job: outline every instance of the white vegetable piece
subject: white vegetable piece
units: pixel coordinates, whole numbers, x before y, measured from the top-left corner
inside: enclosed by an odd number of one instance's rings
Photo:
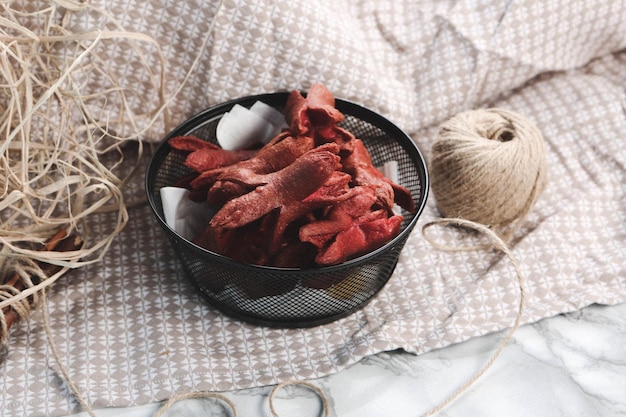
[[[268,121],[273,125],[274,125],[278,133],[284,128],[288,127],[285,120],[284,116],[281,112],[261,101],[256,101],[250,109],[250,111],[254,112]]]
[[[164,215],[167,224],[182,237],[189,240],[193,239],[198,232],[206,227],[210,218],[214,213],[206,203],[200,203],[192,201],[189,197],[189,190],[177,187],[164,187],[160,189],[160,193]]]
[[[272,138],[277,135],[285,124],[283,114],[263,102],[258,101],[249,109],[239,104],[235,104],[230,111],[225,113],[219,121],[216,132],[217,141],[222,148],[228,150],[242,149],[259,142],[265,144]]]
[[[385,162],[381,169],[380,167],[378,171],[381,171],[385,177],[394,183],[398,185],[398,162],[394,160],[389,161]],[[396,214],[401,214],[401,208],[396,203],[391,210]]]
[[[397,184],[398,182],[398,162],[394,160],[391,160],[384,163],[382,170],[383,175],[387,178],[393,182]]]

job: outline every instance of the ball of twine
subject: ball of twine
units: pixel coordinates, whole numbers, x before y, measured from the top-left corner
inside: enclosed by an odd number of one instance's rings
[[[466,219],[488,226],[505,235],[510,232],[509,227],[526,216],[545,187],[547,167],[544,141],[541,132],[525,117],[512,111],[496,108],[466,111],[458,114],[442,124],[437,139],[431,148],[430,170],[432,191],[437,207],[445,217]]]

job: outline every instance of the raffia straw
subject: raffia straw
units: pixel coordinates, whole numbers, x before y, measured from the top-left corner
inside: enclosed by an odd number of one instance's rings
[[[525,289],[525,281],[518,264],[507,245],[502,238],[491,229],[485,225],[461,218],[442,218],[430,222],[424,225],[422,229],[422,233],[425,239],[435,247],[441,250],[448,251],[455,251],[476,250],[477,246],[463,247],[458,247],[441,244],[430,237],[426,232],[430,228],[437,225],[444,226],[456,226],[476,231],[482,234],[488,238],[493,248],[502,252],[510,261],[516,273],[519,290],[519,304],[515,320],[512,326],[507,333],[485,365],[455,391],[437,405],[422,415],[424,417],[434,415],[446,407],[466,391],[479,379],[486,373],[496,360],[509,342],[520,325],[524,310],[526,294]]]
[[[42,277],[42,282],[19,292],[4,287],[0,295],[0,309],[9,306],[23,313],[26,298],[33,297],[56,281],[61,274],[44,277],[36,262],[58,265],[64,268],[76,268],[100,261],[128,221],[127,205],[122,190],[138,168],[143,148],[142,140],[154,129],[161,133],[169,127],[168,105],[174,97],[165,98],[165,59],[156,40],[145,34],[125,30],[110,14],[91,5],[89,1],[54,0],[24,4],[25,10],[15,9],[15,2],[0,1],[0,135],[3,139],[0,143],[0,277],[37,275]],[[119,44],[127,44],[144,71],[146,87],[154,92],[154,105],[150,108],[133,105],[139,94],[123,84],[101,51]],[[88,244],[79,250],[60,253],[40,249],[46,239],[63,226],[84,236]],[[103,21],[103,29],[74,33],[70,30],[72,18],[79,12],[90,13]],[[87,228],[89,218],[105,211],[115,216],[108,233],[96,236]],[[126,161],[122,147],[129,141],[138,144],[137,161]],[[99,84],[94,93],[83,93],[92,78]],[[128,172],[124,178],[116,173],[123,163]],[[35,27],[34,21],[45,23]]]
[[[7,131],[7,140],[0,148],[0,164],[7,169],[1,192],[0,213],[9,215],[1,218],[0,241],[3,245],[0,255],[0,277],[9,269],[6,264],[7,259],[23,261],[11,266],[27,285],[26,289],[19,291],[7,287],[0,290],[0,309],[9,306],[24,317],[30,310],[29,296],[41,300],[40,305],[48,344],[65,382],[79,403],[90,416],[95,417],[95,412],[81,393],[60,357],[51,329],[45,291],[69,269],[83,266],[100,260],[115,237],[121,232],[128,219],[127,205],[123,199],[122,189],[132,174],[120,179],[113,174],[112,168],[100,160],[99,155],[120,150],[120,143],[131,140],[140,140],[162,115],[165,120],[165,130],[169,129],[167,107],[188,81],[209,41],[215,18],[206,34],[201,47],[181,83],[172,95],[166,100],[164,90],[164,59],[157,42],[145,34],[124,31],[111,15],[84,3],[62,0],[55,0],[41,12],[54,16],[60,6],[67,10],[62,22],[67,24],[71,19],[71,13],[88,9],[99,13],[121,30],[113,31],[97,31],[73,34],[61,27],[56,27],[64,34],[56,36],[39,36],[6,17],[4,12],[11,12],[7,3],[0,3],[3,13],[0,17],[0,26],[20,32],[22,38],[0,32],[0,59],[7,54],[23,63],[22,70],[27,74],[26,59],[19,48],[14,52],[6,42],[17,46],[20,42],[50,44],[91,42],[44,92],[37,101],[34,100],[33,87],[29,82],[19,83],[22,78],[3,59],[0,73],[13,93],[19,85],[23,88],[21,100],[10,101],[0,123],[0,131]],[[132,119],[132,112],[126,115],[135,130],[126,137],[118,135],[97,120],[96,116],[80,100],[80,94],[64,97],[61,88],[86,57],[98,58],[90,55],[99,43],[106,40],[121,40],[149,43],[157,50],[161,65],[160,81],[157,89],[161,104],[149,119],[145,127],[139,128]],[[119,214],[114,231],[87,249],[63,252],[41,251],[22,246],[24,242],[41,244],[54,228],[60,225],[75,227],[92,215],[113,210]],[[86,136],[63,135],[52,119],[44,113],[43,124],[59,136],[50,141],[44,135],[32,142],[30,134],[34,119],[49,100],[55,99],[61,101],[65,98],[78,107],[85,123],[72,131]],[[227,404],[237,417],[236,405],[222,394],[208,392],[191,392],[178,395],[165,402],[154,417],[160,417],[177,401],[194,398],[215,398]],[[49,176],[52,165],[59,165],[69,170],[68,174],[35,191],[28,186],[36,180],[29,180],[27,169],[37,172],[36,181]],[[59,272],[48,277],[35,267],[34,260],[63,267]],[[32,200],[46,202],[49,207],[44,216],[37,214]],[[20,169],[11,166],[8,153],[18,153],[21,157]],[[98,148],[99,142],[105,137],[118,141],[103,150]],[[33,221],[20,228],[15,228],[11,225],[22,217],[28,217]],[[43,282],[33,286],[30,275],[38,275]],[[124,109],[131,109],[123,93],[120,97]],[[79,191],[65,195],[62,191],[75,186]],[[3,334],[7,334],[6,321],[1,320]],[[88,201],[91,193],[103,196]],[[62,204],[66,204],[67,212],[57,210]],[[106,63],[96,59],[101,67],[108,68]],[[133,45],[134,50],[141,56],[141,49]],[[142,56],[142,62],[149,68],[147,60]],[[215,14],[222,8],[221,0]],[[115,87],[108,91],[121,92]],[[114,167],[121,164],[120,160],[114,163]],[[94,131],[99,133],[100,137],[93,136]],[[34,155],[35,165],[30,157]]]
[[[88,402],[82,395],[63,362],[59,354],[54,341],[51,329],[45,295],[47,287],[62,275],[63,270],[40,284],[32,286],[18,294],[0,303],[0,306],[11,305],[20,301],[34,294],[41,293],[42,297],[41,308],[48,345],[65,381],[73,394],[86,412],[93,417],[97,416]],[[174,396],[164,403],[154,417],[160,417],[173,405],[180,400],[196,398],[215,398],[225,403],[231,408],[234,417],[237,416],[236,405],[230,400],[221,394],[210,392],[190,392]],[[182,89],[196,67],[201,56],[209,41],[215,21],[215,17],[202,43],[201,48],[186,74],[183,82],[168,100],[163,100],[163,104],[149,123],[154,123],[159,113],[165,111],[169,103]],[[45,262],[71,267],[81,266],[87,263],[79,260],[68,262],[61,256],[51,253],[44,257]],[[98,39],[114,39],[118,36],[125,36],[127,32],[98,32]],[[70,35],[73,40],[94,40],[94,33],[86,34]],[[105,200],[100,200],[102,204],[98,204],[97,207],[91,206],[91,210],[111,210],[111,206],[104,206]],[[31,258],[41,258],[40,254],[34,251],[23,250],[22,253]],[[135,40],[151,41],[151,39],[139,34],[131,34],[130,37]],[[99,244],[105,246],[110,245],[110,240],[106,239]],[[76,259],[80,259],[84,253],[77,250]],[[215,16],[220,11],[223,1],[220,1]],[[54,37],[47,37],[47,41],[59,41]],[[121,191],[118,196],[121,204],[122,200]],[[126,218],[128,213],[124,211]],[[117,234],[122,230],[116,230]],[[146,133],[142,131],[138,133]]]

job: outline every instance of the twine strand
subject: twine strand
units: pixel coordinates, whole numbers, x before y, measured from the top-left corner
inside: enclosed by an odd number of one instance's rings
[[[228,397],[217,393],[211,392],[202,391],[200,392],[191,392],[187,393],[179,394],[171,398],[162,405],[158,411],[153,417],[162,417],[168,409],[172,407],[175,403],[182,400],[191,399],[204,399],[211,398],[219,400],[225,403],[229,407],[232,412],[233,417],[237,417],[237,409],[235,403],[231,401]]]
[[[519,289],[519,305],[514,323],[485,365],[447,398],[427,412],[422,417],[430,416],[440,411],[466,391],[481,377],[486,373],[500,355],[520,325],[523,316],[525,301],[525,281],[518,264],[507,244],[522,223],[546,186],[547,165],[545,147],[542,134],[526,117],[512,111],[498,108],[490,108],[461,112],[442,124],[438,136],[431,149],[430,169],[432,190],[437,206],[443,217],[425,224],[422,229],[422,234],[429,243],[439,250],[456,252],[461,251],[472,251],[493,248],[503,253],[510,261],[514,268]],[[487,237],[490,243],[486,245],[456,246],[441,244],[428,235],[427,230],[435,225],[452,226],[473,230]]]
[[[323,409],[322,409],[324,417],[329,417],[330,409],[330,404],[328,398],[322,389],[315,385],[311,383],[306,381],[296,380],[292,380],[277,385],[271,390],[269,397],[269,406],[273,417],[280,417],[274,406],[274,398],[277,392],[287,386],[291,386],[296,385],[305,387],[314,392],[320,399],[322,403]]]
[[[86,412],[92,417],[97,417],[93,409],[85,399],[71,377],[68,370],[64,365],[54,342],[49,319],[49,315],[47,305],[47,301],[46,292],[47,288],[43,288],[41,291],[41,303],[40,301],[42,315],[46,337],[49,347],[54,359],[58,366],[64,380],[71,392]]]
[[[424,225],[422,229],[422,234],[427,241],[440,250],[452,251],[469,250],[475,250],[475,247],[468,247],[462,248],[439,244],[425,232],[430,228],[437,225],[448,226],[458,226],[474,230],[488,237],[491,243],[492,247],[500,251],[505,254],[512,264],[516,274],[519,291],[519,302],[516,317],[513,324],[490,358],[481,369],[477,372],[447,398],[421,416],[426,417],[433,415],[445,408],[467,390],[488,371],[507,345],[520,325],[523,315],[526,297],[525,285],[525,281],[518,264],[507,245],[493,230],[486,226],[469,220],[457,218],[445,218],[432,221]]]

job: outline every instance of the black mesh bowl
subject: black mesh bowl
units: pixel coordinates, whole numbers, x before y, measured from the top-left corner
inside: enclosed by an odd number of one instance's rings
[[[377,250],[338,265],[300,269],[279,268],[245,264],[207,250],[182,237],[166,224],[160,197],[160,189],[174,184],[178,179],[191,173],[183,164],[186,154],[171,148],[167,143],[168,138],[183,135],[192,135],[216,144],[215,132],[220,117],[237,103],[248,108],[259,100],[282,111],[289,93],[274,93],[245,97],[210,108],[192,117],[173,130],[156,150],[147,168],[146,179],[146,191],[150,205],[171,243],[187,275],[211,304],[226,314],[250,323],[274,327],[310,327],[327,323],[346,316],[365,306],[383,287],[392,275],[402,249],[426,203],[429,181],[426,165],[423,156],[412,140],[398,127],[380,115],[354,103],[337,99],[336,106],[346,117],[341,125],[363,141],[377,167],[393,159],[398,163],[398,183],[410,190],[415,203],[415,213],[401,211],[404,218],[399,235]]]

